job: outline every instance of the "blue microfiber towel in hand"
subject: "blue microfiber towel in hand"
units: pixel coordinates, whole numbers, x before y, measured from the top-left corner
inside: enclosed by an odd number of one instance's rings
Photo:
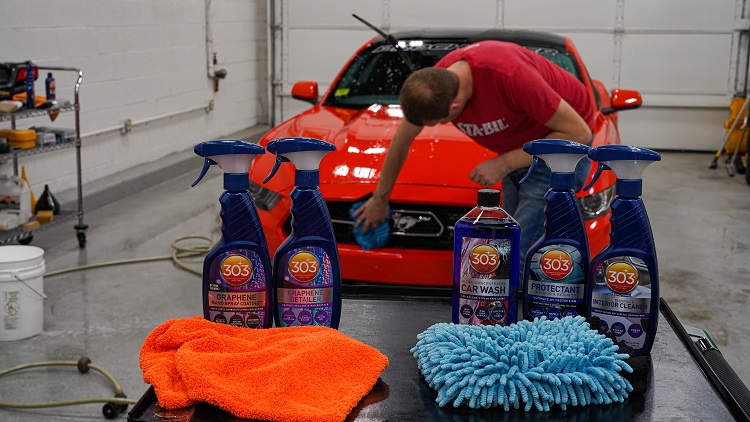
[[[370,229],[364,234],[362,231],[363,226],[355,227],[353,229],[354,236],[357,243],[364,250],[370,250],[385,246],[388,240],[390,229],[390,221],[391,213],[390,206],[387,205],[387,215],[386,220],[380,223],[374,230]],[[353,217],[353,213],[365,203],[365,201],[360,201],[353,204],[349,212],[349,213],[353,221],[357,220]]]
[[[630,383],[621,375],[620,371],[632,372],[632,368],[624,361],[630,355],[617,353],[618,347],[612,340],[592,329],[582,316],[551,320],[543,317],[532,322],[524,321],[508,326],[478,326],[441,323],[432,326],[417,336],[418,342],[411,351],[417,360],[419,369],[430,386],[438,392],[437,403],[441,408],[452,401],[454,408],[466,403],[470,408],[490,408],[502,405],[506,412],[512,406],[517,409],[524,403],[524,410],[529,411],[533,406],[542,411],[549,411],[556,403],[564,410],[569,405],[578,406],[622,402],[633,389]]]

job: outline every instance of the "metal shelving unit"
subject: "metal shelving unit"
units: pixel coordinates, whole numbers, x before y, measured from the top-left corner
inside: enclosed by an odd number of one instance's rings
[[[77,211],[61,211],[56,215],[52,223],[43,225],[33,230],[25,231],[20,227],[7,231],[0,231],[0,245],[16,241],[23,244],[29,244],[33,238],[34,233],[55,225],[63,223],[77,218],[77,224],[74,226],[80,248],[84,248],[86,244],[86,235],[85,231],[88,227],[84,222],[82,185],[81,146],[80,115],[79,92],[82,81],[82,71],[76,68],[66,67],[45,67],[39,66],[40,74],[44,71],[76,72],[77,78],[74,88],[74,100],[72,104],[65,104],[56,108],[23,110],[7,114],[0,114],[0,122],[11,121],[11,128],[16,129],[17,120],[48,115],[52,111],[75,113],[75,129],[76,135],[74,141],[47,146],[39,146],[29,149],[16,149],[4,154],[0,154],[0,162],[4,163],[12,159],[14,175],[19,175],[18,159],[24,157],[75,147],[76,151],[77,195]]]

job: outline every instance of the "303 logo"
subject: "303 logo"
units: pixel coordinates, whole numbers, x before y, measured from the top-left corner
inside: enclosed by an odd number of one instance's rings
[[[541,259],[540,265],[543,273],[549,278],[555,280],[560,280],[568,276],[571,272],[573,268],[573,262],[569,254],[561,250],[554,249],[545,252]]]
[[[629,293],[637,287],[639,280],[638,270],[630,264],[625,262],[615,262],[607,267],[605,274],[605,281],[607,285],[613,292],[621,294]]]
[[[500,257],[498,252],[495,248],[488,244],[482,244],[474,247],[470,254],[470,264],[475,271],[482,274],[488,274],[494,272],[500,264]]]
[[[248,258],[242,255],[230,255],[223,260],[221,264],[221,275],[225,282],[226,282],[232,286],[240,286],[246,283],[251,279],[253,271],[253,267]]]
[[[300,251],[291,257],[288,263],[288,270],[294,279],[302,283],[306,283],[312,281],[317,275],[320,268],[319,261],[316,255],[306,251]]]

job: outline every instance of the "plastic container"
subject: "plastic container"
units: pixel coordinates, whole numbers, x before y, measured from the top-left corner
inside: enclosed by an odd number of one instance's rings
[[[45,271],[44,250],[34,246],[14,245],[0,246],[0,313],[2,317],[0,324],[0,341],[8,341],[28,338],[43,332],[44,308],[43,277]]]
[[[249,184],[248,167],[255,157],[265,152],[261,146],[237,140],[214,140],[198,144],[194,149],[196,154],[205,158],[204,167],[194,186],[202,179],[211,165],[218,164],[224,172],[224,193],[220,196],[222,227],[222,237],[207,254],[203,268],[203,304],[204,318],[214,322],[250,328],[268,328],[272,326],[273,291],[271,284],[271,266],[267,244],[256,209],[248,192]]]
[[[30,187],[21,177],[17,176],[0,175],[0,230],[9,230],[26,223],[32,216]]]
[[[586,300],[589,307],[589,315],[601,318],[602,329],[615,335],[618,341],[623,341],[634,350],[634,355],[646,355],[650,353],[657,330],[659,315],[659,277],[656,252],[651,228],[644,205],[641,199],[642,187],[641,175],[645,167],[660,159],[660,155],[648,149],[622,145],[605,145],[590,150],[589,157],[600,164],[591,184],[597,179],[603,169],[610,169],[617,175],[616,196],[612,202],[610,245],[594,257],[591,263],[588,281],[590,285]]]
[[[35,148],[37,139],[35,130],[27,129],[28,130],[18,129],[6,129],[4,130],[0,130],[0,137],[7,139],[10,146],[15,148],[26,149]]]
[[[500,192],[492,189],[483,189],[478,191],[478,205],[461,218],[455,225],[452,313],[452,322],[458,324],[483,325],[507,325],[517,322],[517,295],[520,258],[520,228],[517,222],[500,207]]]
[[[290,161],[295,167],[295,186],[290,195],[291,199],[292,229],[290,235],[279,247],[274,256],[273,278],[276,289],[276,298],[274,316],[277,326],[317,325],[338,328],[341,314],[341,273],[337,246],[329,213],[319,188],[319,164],[325,154],[336,149],[334,145],[317,139],[309,138],[280,138],[267,143],[267,150],[277,155],[277,161],[264,183],[271,179],[283,161]]]
[[[51,100],[56,99],[56,85],[55,80],[52,73],[48,71],[48,75],[45,81],[45,92],[47,100]]]
[[[544,210],[545,218],[543,235],[529,250],[525,259],[525,267],[522,294],[524,319],[532,321],[543,316],[552,319],[586,314],[585,295],[587,287],[586,279],[589,266],[589,251],[587,235],[574,190],[576,165],[589,152],[589,147],[575,142],[553,139],[541,139],[524,144],[524,151],[535,157],[526,177],[530,176],[540,159],[551,169],[550,188],[545,196],[546,204]]]

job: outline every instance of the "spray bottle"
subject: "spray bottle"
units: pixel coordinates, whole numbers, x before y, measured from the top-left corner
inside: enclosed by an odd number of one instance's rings
[[[455,224],[452,322],[456,324],[485,325],[508,325],[517,322],[517,296],[520,253],[520,228],[517,222],[500,207],[500,191],[491,189],[480,189],[478,193],[477,205]]]
[[[589,251],[586,231],[574,192],[576,164],[589,152],[589,147],[570,141],[551,139],[542,139],[524,144],[524,151],[534,156],[533,163],[522,183],[531,175],[539,160],[543,160],[551,171],[551,186],[545,196],[545,227],[544,234],[529,250],[526,257],[523,287],[523,311],[525,319],[530,320],[543,316],[552,319],[570,316],[585,315],[585,302],[586,278],[589,266]]]
[[[337,246],[329,213],[319,188],[319,164],[324,155],[335,150],[335,146],[321,140],[310,138],[295,137],[272,140],[267,145],[268,151],[277,155],[276,163],[264,183],[272,178],[283,161],[290,161],[295,167],[295,186],[290,195],[291,199],[292,229],[289,236],[276,251],[273,261],[273,277],[276,293],[274,316],[277,326],[317,325],[338,328],[341,310],[341,273]]]
[[[659,309],[659,277],[656,253],[651,228],[641,196],[642,190],[641,174],[649,164],[660,160],[660,155],[648,149],[622,145],[606,145],[589,150],[589,158],[600,163],[591,184],[597,179],[603,169],[613,170],[617,176],[616,196],[612,202],[610,244],[593,259],[590,266],[586,302],[590,309],[588,316],[600,317],[603,330],[614,333],[618,341],[623,341],[634,350],[635,355],[648,355],[652,347],[657,329]]]
[[[267,244],[256,209],[248,192],[249,185],[248,168],[254,158],[265,152],[261,146],[236,140],[214,140],[198,144],[194,149],[196,154],[206,159],[200,175],[192,186],[196,185],[205,175],[211,165],[217,164],[224,172],[224,193],[220,196],[222,227],[222,237],[207,254],[203,268],[203,302],[204,318],[214,322],[250,328],[271,328],[272,316],[273,290],[271,286],[271,267]]]
[[[34,67],[31,61],[26,61],[25,87],[26,93],[26,105],[27,109],[36,109],[35,86],[35,74]]]

